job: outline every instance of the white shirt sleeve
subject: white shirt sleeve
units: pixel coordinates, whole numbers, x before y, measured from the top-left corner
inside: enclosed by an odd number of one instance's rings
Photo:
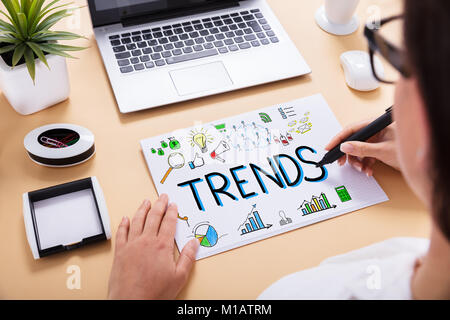
[[[287,276],[274,283],[261,294],[257,299],[411,299],[410,282],[416,260],[427,252],[429,245],[429,239],[413,238],[393,238],[351,252],[326,259],[317,267],[298,272]]]

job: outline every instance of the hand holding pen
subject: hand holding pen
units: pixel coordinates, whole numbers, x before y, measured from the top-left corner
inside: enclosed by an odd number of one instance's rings
[[[395,138],[396,127],[395,123],[389,125],[365,141],[345,141],[350,137],[361,130],[365,128],[373,122],[373,120],[369,120],[350,125],[345,128],[329,141],[325,148],[328,152],[337,149],[342,152],[337,159],[338,164],[342,166],[347,162],[359,171],[364,172],[369,176],[373,176],[373,167],[377,160],[382,162],[396,169],[399,169],[399,164],[397,158]]]

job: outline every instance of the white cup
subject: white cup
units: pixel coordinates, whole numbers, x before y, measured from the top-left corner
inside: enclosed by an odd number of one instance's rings
[[[328,19],[330,23],[343,25],[348,24],[351,20],[356,10],[359,0],[325,0],[325,12]]]

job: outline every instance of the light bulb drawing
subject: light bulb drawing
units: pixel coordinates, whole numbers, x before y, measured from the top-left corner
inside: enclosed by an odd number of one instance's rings
[[[198,146],[202,153],[206,153],[208,150],[208,143],[210,143],[213,141],[213,137],[209,135],[206,129],[202,129],[198,130],[199,129],[193,129],[195,130],[191,130],[189,135],[188,138],[192,146],[192,147],[197,146]]]
[[[207,148],[206,143],[207,139],[205,134],[201,133],[197,133],[193,138],[194,143],[200,148],[202,153],[203,153],[207,152]]]

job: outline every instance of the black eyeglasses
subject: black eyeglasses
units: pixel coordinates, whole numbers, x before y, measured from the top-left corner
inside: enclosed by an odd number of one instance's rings
[[[385,25],[393,21],[398,21],[404,17],[400,15],[381,20],[378,28],[365,25],[364,34],[368,41],[369,45],[369,50],[372,72],[377,80],[383,83],[392,84],[396,82],[400,76],[408,78],[412,75],[404,51],[398,45],[392,44],[394,43],[381,35],[379,31],[383,25]],[[383,59],[393,69],[386,75],[378,65]]]

